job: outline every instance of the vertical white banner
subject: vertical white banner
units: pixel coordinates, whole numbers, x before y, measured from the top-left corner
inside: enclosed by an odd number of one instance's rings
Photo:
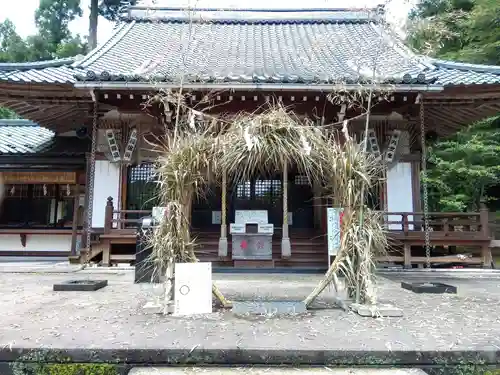
[[[337,254],[340,247],[340,220],[341,214],[344,210],[341,208],[327,208],[327,227],[328,249],[328,253],[329,257]]]

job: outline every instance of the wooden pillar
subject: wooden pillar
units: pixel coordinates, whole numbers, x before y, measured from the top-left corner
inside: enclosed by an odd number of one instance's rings
[[[105,209],[104,224],[104,233],[106,234],[110,232],[112,228],[113,220],[113,214],[114,208],[113,203],[113,199],[112,197],[108,197]]]
[[[72,227],[71,248],[71,255],[75,257],[77,250],[76,246],[77,242],[78,220],[79,220],[78,212],[79,204],[79,186],[78,181],[75,185],[74,190],[74,200],[73,211],[74,209]]]
[[[483,268],[491,268],[492,264],[492,256],[491,252],[490,243],[491,237],[490,239],[489,222],[489,212],[487,207],[484,202],[480,202],[480,219],[481,231],[485,241],[481,248],[481,254],[483,262]]]
[[[226,221],[227,213],[227,174],[223,173],[222,179],[221,204],[221,232],[219,241],[218,254],[219,257],[227,257],[228,253],[227,225],[227,219]]]
[[[422,212],[421,190],[420,171],[420,162],[416,161],[411,162],[412,174],[412,181],[413,203],[413,210],[416,212]],[[414,220],[419,220],[418,218],[414,218]]]
[[[288,225],[288,166],[284,163],[283,170],[283,218],[282,235],[282,239],[281,248],[282,258],[289,258],[291,255],[291,245],[289,236]]]
[[[404,268],[407,269],[412,269],[411,256],[411,246],[408,244],[404,244]]]
[[[82,225],[83,227],[82,239],[82,243],[81,248],[84,249],[90,249],[90,244],[87,244],[87,232],[89,227],[92,227],[88,223],[88,211],[92,203],[90,200],[89,191],[91,187],[90,176],[90,169],[91,161],[90,155],[88,152],[85,156],[86,161],[85,176],[85,181],[84,208]]]
[[[316,181],[311,183],[311,187],[313,190],[313,210],[314,228],[317,229],[321,229],[322,223],[322,207],[323,207],[322,203],[321,190],[319,185]]]

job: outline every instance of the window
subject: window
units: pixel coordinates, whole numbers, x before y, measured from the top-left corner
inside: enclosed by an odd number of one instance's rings
[[[302,185],[309,186],[310,184],[308,177],[309,176],[303,175],[296,175],[294,181],[295,185]]]
[[[282,188],[280,180],[255,180],[255,196],[256,200],[266,201],[272,204],[277,202],[281,200],[282,194]]]
[[[251,183],[248,181],[244,182],[237,185],[237,198],[240,199],[251,199]]]
[[[145,163],[143,164],[129,167],[128,177],[126,209],[129,210],[150,210],[157,205],[158,194],[154,166],[150,163]]]

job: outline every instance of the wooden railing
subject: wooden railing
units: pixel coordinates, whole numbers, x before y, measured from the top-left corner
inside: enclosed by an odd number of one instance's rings
[[[109,234],[112,229],[126,229],[127,227],[131,227],[135,228],[139,224],[142,217],[151,215],[151,210],[115,210],[113,203],[113,197],[108,197],[105,209],[104,224],[104,234]],[[138,216],[135,218],[131,218],[127,216]]]
[[[489,240],[490,234],[488,216],[488,211],[486,207],[482,207],[480,212],[432,212],[428,213],[428,225],[431,239],[446,239],[451,237],[459,239],[480,240]],[[424,212],[389,212],[384,214],[384,221],[389,232],[398,232],[403,236],[419,236],[425,229],[424,216]]]
[[[432,212],[428,213],[428,221],[431,240],[443,240],[451,239],[473,241],[481,240],[484,241],[490,239],[489,220],[489,214],[487,209],[484,205],[479,212]],[[400,239],[424,239],[424,212],[387,212],[382,215],[384,215],[384,221],[389,232]],[[106,204],[105,213],[104,234],[110,233],[112,229],[116,229],[135,228],[139,223],[142,217],[151,215],[151,210],[115,210],[113,203],[113,198],[109,197]],[[137,216],[132,218],[129,216]]]
[[[481,264],[485,267],[490,267],[492,259],[490,248],[490,243],[492,238],[491,225],[487,208],[483,205],[479,212],[428,212],[429,238],[432,246],[449,245],[472,247],[480,247],[480,257],[455,255],[451,256],[432,256],[431,263],[460,263]],[[403,254],[399,256],[393,255],[385,256],[381,261],[401,262],[409,269],[414,264],[421,265],[427,263],[427,258],[423,256],[412,256],[412,247],[420,248],[425,244],[424,217],[424,212],[385,212],[383,215],[385,224],[391,238],[403,246]],[[105,209],[104,235],[125,239],[130,236],[142,217],[151,215],[151,210],[115,210],[111,196],[107,201]]]

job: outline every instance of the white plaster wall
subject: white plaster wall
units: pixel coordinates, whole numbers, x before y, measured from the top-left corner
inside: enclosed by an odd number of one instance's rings
[[[108,160],[96,160],[95,167],[94,189],[93,198],[92,227],[97,228],[104,228],[104,223],[105,207],[108,197],[112,196],[115,208],[119,200],[120,170],[119,164],[109,162]]]
[[[412,179],[412,165],[408,162],[398,162],[390,168],[387,173],[387,200],[388,212],[413,212],[413,202]],[[389,215],[388,221],[401,221],[401,215]],[[389,224],[389,230],[401,230],[401,225],[393,224]],[[413,220],[413,216],[409,216],[407,220],[411,221]],[[413,229],[413,225],[410,225],[410,230]]]
[[[52,236],[45,234],[28,234],[26,238],[26,247],[22,247],[20,236],[19,234],[4,234],[0,235],[0,251],[37,251],[41,252],[48,251],[52,251],[71,252],[71,235],[70,233],[66,235],[52,235]]]

